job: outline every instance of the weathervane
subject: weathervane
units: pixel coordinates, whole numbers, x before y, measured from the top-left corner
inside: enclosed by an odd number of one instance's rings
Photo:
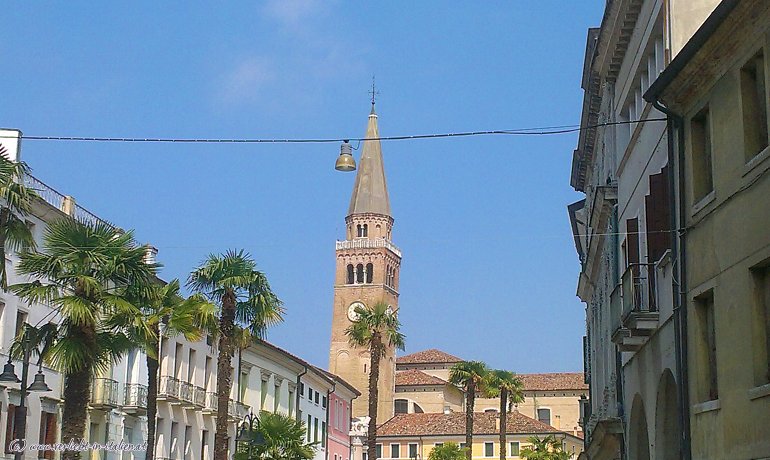
[[[372,81],[372,89],[368,92],[371,96],[371,101],[372,107],[374,110],[374,106],[376,101],[376,96],[380,94],[376,89],[375,82],[375,77],[373,74]]]

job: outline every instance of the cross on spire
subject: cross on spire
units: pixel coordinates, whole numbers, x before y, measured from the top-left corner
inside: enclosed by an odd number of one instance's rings
[[[369,92],[370,96],[371,94],[372,113],[374,113],[374,108],[376,100],[376,96],[380,94],[376,89],[375,82],[375,77],[373,74],[372,81],[372,88]]]

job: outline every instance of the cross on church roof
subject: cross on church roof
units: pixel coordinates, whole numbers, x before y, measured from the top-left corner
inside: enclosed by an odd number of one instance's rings
[[[376,96],[380,94],[376,89],[375,82],[375,77],[373,74],[372,81],[372,89],[368,92],[371,96],[372,111],[374,108],[376,100]]]

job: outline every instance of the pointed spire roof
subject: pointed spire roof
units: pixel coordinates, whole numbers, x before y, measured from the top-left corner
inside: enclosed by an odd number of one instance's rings
[[[349,207],[348,215],[370,213],[391,216],[391,212],[382,156],[380,140],[372,141],[363,141],[363,149]],[[379,135],[376,112],[372,103],[372,109],[368,119],[368,123],[365,137],[369,139],[378,139]]]

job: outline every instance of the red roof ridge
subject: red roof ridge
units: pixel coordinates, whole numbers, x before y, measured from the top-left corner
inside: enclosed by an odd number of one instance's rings
[[[406,369],[408,370],[397,371],[396,376],[396,386],[409,386],[432,385],[444,385],[449,383],[445,380],[416,369]]]
[[[416,352],[398,357],[396,361],[399,364],[437,363],[454,363],[463,361],[462,359],[438,349],[433,348]]]

